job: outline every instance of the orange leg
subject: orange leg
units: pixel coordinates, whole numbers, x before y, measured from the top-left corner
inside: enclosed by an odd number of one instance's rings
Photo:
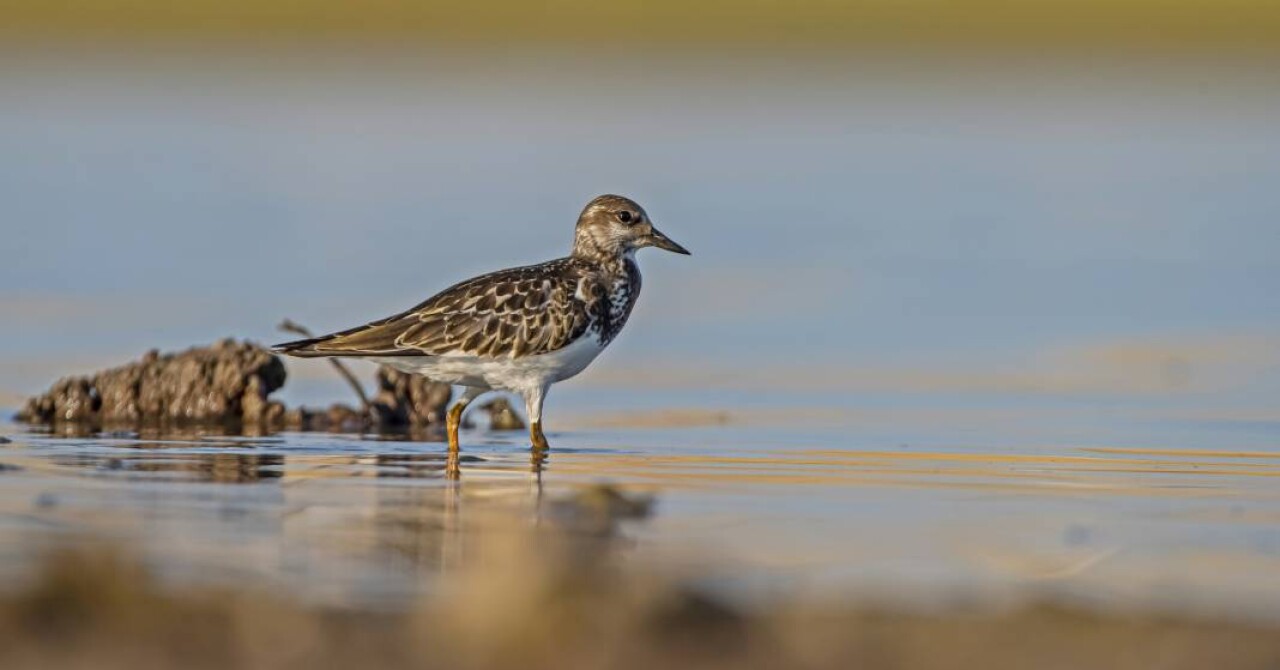
[[[530,435],[533,448],[540,451],[549,449],[550,445],[547,441],[542,429],[541,421],[530,421]]]
[[[446,416],[446,427],[448,443],[448,450],[446,464],[446,477],[457,480],[460,476],[460,453],[459,430],[463,411],[465,407],[465,403],[459,402],[450,407]]]
[[[532,445],[531,454],[531,471],[539,476],[539,484],[541,481],[541,472],[546,461],[550,446],[545,437],[542,430],[540,421],[530,421],[530,433]]]
[[[460,476],[460,450],[459,431],[464,410],[474,399],[488,390],[468,387],[447,411],[446,418],[446,428],[448,443],[448,452],[446,462],[446,477],[457,480]]]
[[[544,451],[550,448],[542,429],[542,409],[547,387],[540,387],[525,393],[524,398],[526,405],[526,411],[530,424],[530,434],[533,450],[538,451]]]

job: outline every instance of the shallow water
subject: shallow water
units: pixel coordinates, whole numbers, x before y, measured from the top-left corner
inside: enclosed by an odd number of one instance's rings
[[[59,437],[14,431],[0,450],[0,572],[11,587],[22,580],[43,548],[107,539],[137,551],[160,574],[173,582],[248,585],[285,590],[311,602],[393,608],[446,581],[473,550],[467,536],[488,531],[473,522],[497,511],[505,521],[532,527],[581,513],[569,501],[586,488],[607,481],[629,496],[654,496],[651,515],[615,524],[630,559],[665,565],[747,604],[781,596],[820,599],[852,597],[913,607],[1055,598],[1120,609],[1191,611],[1215,615],[1280,617],[1280,452],[1275,421],[1154,421],[1133,410],[1124,415],[1069,407],[1005,408],[992,404],[961,412],[895,405],[872,410],[735,412],[687,408],[565,418],[541,473],[534,474],[522,434],[473,431],[464,436],[463,480],[454,486],[443,477],[443,444],[320,434]]]

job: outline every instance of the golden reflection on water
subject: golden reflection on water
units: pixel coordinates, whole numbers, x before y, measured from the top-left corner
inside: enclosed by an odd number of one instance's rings
[[[877,591],[886,574],[910,575],[924,561],[932,578],[995,594],[1021,584],[1050,584],[1144,600],[1162,579],[1226,598],[1280,567],[1280,545],[1268,534],[1280,516],[1280,453],[1092,446],[990,450],[710,448],[682,435],[684,447],[631,450],[569,447],[535,458],[520,444],[476,445],[462,452],[460,481],[448,480],[443,445],[303,434],[250,439],[204,436],[91,439],[23,435],[0,451],[0,585],[27,570],[42,548],[98,537],[132,546],[172,579],[266,585],[328,603],[393,603],[449,582],[450,576],[490,559],[506,538],[542,529],[565,531],[583,542],[582,552],[633,552],[639,560],[691,562],[705,571],[805,584],[822,592],[827,579],[845,589]],[[895,595],[948,592],[906,579]],[[1254,588],[1254,597],[1280,599],[1278,589]]]
[[[1104,491],[1112,494],[1194,496],[1204,489],[1231,488],[1232,480],[1216,481],[1213,476],[1252,478],[1280,476],[1280,453],[1105,449],[1093,448],[1080,451],[1108,454],[1140,454],[1146,457],[1086,456],[1048,453],[1008,454],[893,451],[801,450],[751,456],[566,454],[557,459],[557,472],[564,474],[628,476],[657,484],[683,486],[742,485],[791,485],[836,486],[878,485],[909,487],[973,488],[1055,495]],[[1155,478],[1128,475],[1162,475]]]

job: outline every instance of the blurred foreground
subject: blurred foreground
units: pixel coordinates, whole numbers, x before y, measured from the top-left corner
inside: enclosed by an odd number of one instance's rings
[[[962,605],[931,613],[864,607],[855,603],[821,606],[781,597],[766,610],[744,611],[709,598],[684,582],[620,559],[607,538],[547,530],[500,533],[491,528],[479,539],[470,564],[437,596],[419,600],[403,611],[384,612],[316,607],[250,589],[218,588],[175,591],[161,588],[142,565],[110,549],[47,555],[37,579],[0,599],[0,664],[9,669],[292,668],[620,668],[955,668],[1273,668],[1280,664],[1280,628],[1159,616],[1107,614],[1050,606],[970,611]]]

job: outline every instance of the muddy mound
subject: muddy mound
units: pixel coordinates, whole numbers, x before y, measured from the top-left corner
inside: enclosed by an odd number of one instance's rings
[[[374,397],[367,397],[358,379],[338,361],[331,361],[350,384],[361,402],[359,406],[336,403],[326,408],[286,407],[268,396],[285,385],[286,370],[282,360],[258,344],[225,339],[210,346],[163,354],[154,349],[133,363],[83,376],[69,376],[56,381],[48,391],[27,401],[16,417],[18,421],[64,428],[78,432],[109,428],[155,427],[166,431],[181,427],[225,427],[231,430],[290,430],[344,432],[414,433],[440,431],[452,394],[450,386],[382,366],[376,372]],[[496,429],[524,426],[509,407],[500,423],[495,413],[492,426]]]
[[[376,380],[378,391],[371,403],[372,413],[380,428],[396,428],[442,424],[451,396],[450,385],[433,382],[421,376],[401,372],[386,366],[380,366],[377,372]]]
[[[43,424],[77,423],[98,425],[152,423],[168,424],[269,421],[283,414],[284,406],[268,400],[269,394],[285,385],[286,371],[281,361],[264,348],[252,343],[225,339],[207,347],[199,347],[176,353],[162,354],[153,349],[138,361],[87,376],[74,376],[60,379],[46,393],[29,399],[17,417],[20,421]]]

